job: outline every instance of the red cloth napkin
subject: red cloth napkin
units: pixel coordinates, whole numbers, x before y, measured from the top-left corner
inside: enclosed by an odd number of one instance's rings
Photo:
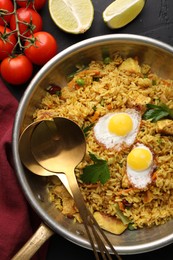
[[[17,101],[10,92],[4,84],[0,78],[0,260],[7,260],[11,259],[24,244],[25,244],[35,231],[40,223],[40,219],[36,215],[26,201],[16,176],[13,165],[12,151],[11,147],[12,135],[13,124],[15,115],[18,105]],[[41,259],[41,260],[45,259],[46,255],[47,245],[44,245],[32,259],[36,260]]]

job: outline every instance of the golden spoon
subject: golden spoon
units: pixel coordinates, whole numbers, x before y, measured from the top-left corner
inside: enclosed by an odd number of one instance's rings
[[[116,255],[118,259],[121,259],[108,239],[101,228],[99,226],[95,219],[86,206],[78,185],[74,171],[76,167],[82,160],[85,154],[86,148],[86,144],[84,135],[82,131],[79,126],[69,119],[58,117],[51,120],[44,120],[36,125],[30,134],[30,149],[32,156],[38,164],[43,167],[44,174],[45,176],[47,172],[50,175],[55,175],[61,173],[65,173],[72,194],[76,205],[78,209],[83,222],[96,258],[99,259],[99,256],[97,250],[99,250],[103,259],[112,259],[112,258],[105,244],[106,243],[110,250]],[[29,165],[28,164],[25,160],[25,165]],[[21,159],[24,157],[22,155]],[[38,174],[41,175],[41,172]]]

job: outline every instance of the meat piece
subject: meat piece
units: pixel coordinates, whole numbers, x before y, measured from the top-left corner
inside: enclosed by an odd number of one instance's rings
[[[136,84],[137,84],[139,88],[144,89],[146,89],[152,86],[152,81],[148,78],[138,78],[134,81],[135,83]]]
[[[71,217],[77,212],[73,198],[71,196],[63,185],[60,185],[56,187],[55,191],[54,191],[57,195],[62,201],[62,208],[63,206],[62,212],[63,214],[68,216]]]
[[[115,217],[108,216],[104,214],[102,214],[99,212],[95,212],[94,215],[95,218],[101,228],[114,234],[118,235],[122,233],[126,230],[127,226],[128,225],[124,225],[121,221],[122,220],[120,220]]]
[[[137,94],[139,95],[136,95],[136,98],[132,100],[131,101],[130,97],[127,103],[128,107],[134,108],[135,107],[142,111],[145,111],[146,107],[146,103],[147,104],[151,102],[151,98],[149,97],[147,97],[141,94]]]
[[[164,120],[157,121],[156,126],[156,131],[161,134],[168,135],[173,135],[173,120],[166,119]]]
[[[122,70],[127,71],[133,73],[141,73],[141,67],[139,65],[137,60],[130,58],[128,58],[124,61],[123,62],[119,67],[119,70]]]

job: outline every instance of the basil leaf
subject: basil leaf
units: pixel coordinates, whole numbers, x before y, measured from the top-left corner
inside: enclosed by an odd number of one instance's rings
[[[167,118],[172,118],[173,120],[173,110],[168,107],[168,106],[164,104],[158,105],[151,104],[147,104],[146,107],[147,107],[147,111],[143,114],[143,119],[146,120],[151,120],[152,122],[156,122],[160,120],[160,119]]]
[[[96,183],[99,181],[103,184],[105,184],[108,180],[110,178],[110,174],[106,159],[104,160],[97,158],[94,154],[90,153],[89,153],[91,160],[95,163],[91,165],[87,165],[83,170],[83,174],[81,176],[81,180],[85,183]]]
[[[168,112],[159,110],[151,109],[147,111],[146,111],[144,115],[143,114],[143,119],[148,120],[146,119],[151,119],[151,121],[155,122],[163,118],[168,116],[169,114]]]

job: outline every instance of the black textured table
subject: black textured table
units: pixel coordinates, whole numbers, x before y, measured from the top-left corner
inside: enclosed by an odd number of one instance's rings
[[[51,19],[49,13],[47,4],[41,12],[43,19],[43,26],[45,31],[52,33],[57,40],[59,47],[59,52],[75,43],[88,38],[101,35],[122,33],[126,33],[135,34],[152,37],[152,38],[157,39],[173,46],[173,0],[147,0],[144,9],[138,17],[125,27],[117,30],[112,30],[107,27],[104,23],[102,19],[102,13],[105,8],[113,1],[109,0],[93,0],[95,10],[95,14],[93,23],[90,29],[85,33],[81,35],[76,35],[68,34],[58,29]],[[94,259],[93,253],[89,250],[80,247],[66,240],[58,235],[54,235],[50,240],[49,250],[48,253],[47,260],[62,259],[76,259],[74,260],[83,259]],[[160,249],[155,251],[136,255],[122,255],[122,259],[127,260],[145,258],[152,259],[156,259],[173,260],[173,244]],[[10,90],[19,100],[27,86],[15,87],[9,85]]]

